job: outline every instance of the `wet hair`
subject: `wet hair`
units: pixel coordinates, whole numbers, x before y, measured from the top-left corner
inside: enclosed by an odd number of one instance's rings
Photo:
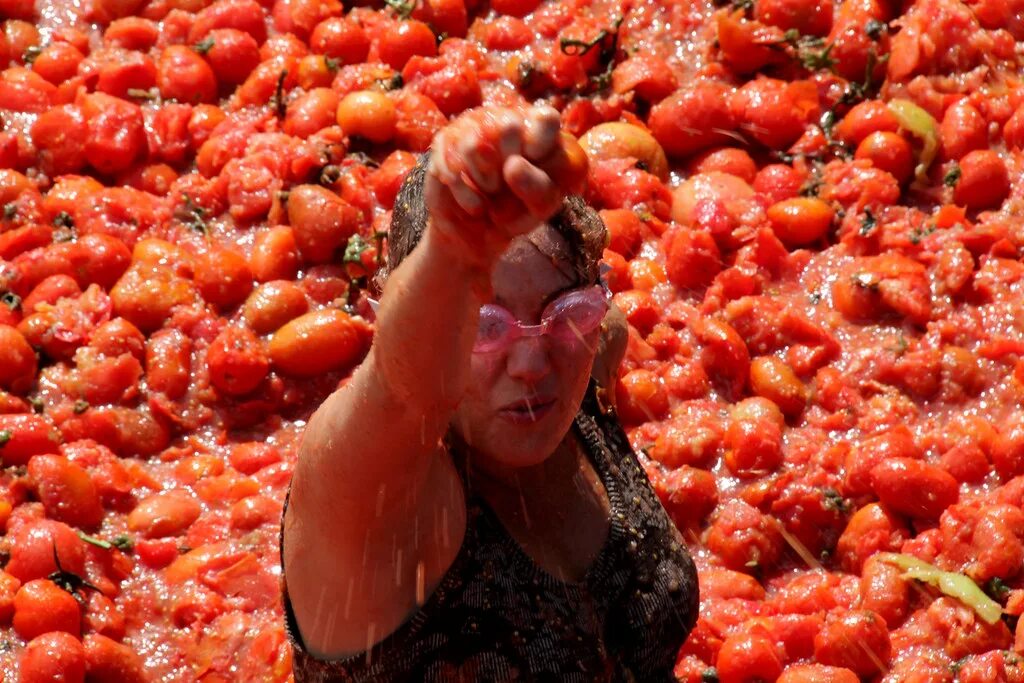
[[[547,222],[565,241],[569,252],[548,255],[568,263],[580,284],[597,283],[599,276],[599,262],[607,242],[607,230],[598,213],[578,195],[569,195],[563,200],[562,207]],[[411,252],[422,237],[427,225],[428,216],[424,200],[424,188],[430,151],[420,156],[415,167],[409,172],[397,193],[387,237],[386,261],[374,278],[374,287],[378,293],[382,290],[386,279]]]

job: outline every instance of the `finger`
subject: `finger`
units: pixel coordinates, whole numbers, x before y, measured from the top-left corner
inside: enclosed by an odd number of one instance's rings
[[[494,225],[500,227],[500,232],[506,235],[517,235],[530,231],[543,221],[534,215],[520,199],[511,193],[503,193],[491,200],[488,216]]]
[[[448,154],[448,140],[445,132],[443,131],[438,133],[435,137],[431,147],[431,155],[428,168],[428,172],[432,174],[444,184],[449,185],[457,182],[458,176],[449,165]]]
[[[523,116],[517,112],[506,109],[498,119],[498,128],[499,148],[503,159],[522,153],[526,126]]]
[[[476,130],[470,133],[459,144],[462,156],[465,162],[465,171],[480,190],[486,193],[492,193],[500,189],[502,181],[501,172],[502,157],[499,149],[492,136],[487,135],[485,131]]]
[[[475,217],[479,217],[486,214],[487,208],[484,198],[474,189],[464,182],[460,181],[447,186],[453,198],[464,211],[469,215]]]
[[[527,207],[531,214],[541,219],[548,219],[561,205],[562,197],[558,187],[546,173],[529,162],[521,156],[515,156],[506,160],[503,168],[505,180],[513,194]]]
[[[560,120],[558,112],[552,108],[543,106],[534,108],[527,119],[526,132],[524,147],[525,156],[529,159],[541,159],[553,151],[559,139],[560,125]]]

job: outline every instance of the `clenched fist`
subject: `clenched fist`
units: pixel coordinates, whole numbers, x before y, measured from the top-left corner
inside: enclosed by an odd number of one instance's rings
[[[579,191],[587,174],[587,158],[573,137],[561,131],[558,112],[548,107],[521,109],[485,107],[465,113],[436,135],[425,183],[425,202],[434,229],[462,244],[466,259],[475,265],[486,268],[503,252],[512,238],[531,230],[556,212],[566,194]]]

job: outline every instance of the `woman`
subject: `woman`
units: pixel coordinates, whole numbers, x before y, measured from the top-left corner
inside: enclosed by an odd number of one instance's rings
[[[307,424],[285,515],[282,544],[288,629],[295,647],[294,677],[300,681],[669,681],[677,652],[696,619],[697,587],[694,565],[654,493],[591,372],[607,381],[621,357],[622,344],[604,342],[604,364],[596,362],[609,303],[598,281],[598,262],[606,236],[599,216],[544,171],[566,159],[557,113],[547,108],[518,111],[490,108],[468,113],[437,135],[431,156],[409,174],[396,201],[389,237],[388,261],[373,348],[349,382],[325,401]]]

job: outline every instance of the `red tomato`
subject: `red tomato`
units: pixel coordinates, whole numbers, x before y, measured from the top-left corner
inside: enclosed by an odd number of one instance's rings
[[[157,84],[163,97],[189,103],[211,102],[215,100],[217,95],[217,78],[212,68],[202,57],[189,47],[173,45],[163,49],[158,63]]]
[[[860,610],[841,613],[834,613],[829,615],[824,628],[814,639],[814,656],[817,661],[823,664],[847,668],[862,676],[870,676],[887,666],[891,655],[891,647],[888,630],[884,620],[876,613],[866,610]]]
[[[378,39],[377,50],[380,60],[397,70],[401,70],[413,56],[432,57],[437,54],[437,40],[432,30],[425,24],[416,20],[395,21],[384,28]]]
[[[876,131],[865,137],[857,147],[855,154],[855,159],[867,159],[871,161],[873,166],[893,175],[899,183],[903,184],[909,181],[913,175],[915,163],[911,145],[901,136],[895,133],[884,131]]]
[[[729,103],[730,89],[725,84],[714,81],[700,81],[677,90],[652,108],[647,123],[653,135],[670,156],[684,157],[711,146],[726,144],[730,141],[728,135],[735,127],[735,117]]]
[[[314,185],[300,185],[291,190],[288,199],[288,216],[293,232],[296,246],[304,259],[313,263],[324,263],[331,260],[336,249],[346,243],[349,237],[355,233],[358,226],[356,212],[352,206],[326,188]]]
[[[128,170],[146,151],[146,137],[141,109],[136,105],[108,95],[98,93],[84,97],[83,111],[88,125],[88,134],[84,150],[85,158],[91,166],[101,173],[114,173]]]
[[[207,365],[209,370],[211,383],[219,390],[230,395],[242,395],[251,392],[261,384],[269,371],[270,362],[263,344],[255,335],[246,328],[228,327],[214,340],[207,352]]]
[[[80,528],[91,529],[98,527],[104,517],[104,511],[97,489],[89,475],[83,468],[58,455],[36,455],[29,460],[28,473],[37,495],[49,517]]]
[[[88,680],[97,683],[145,683],[149,678],[142,658],[129,647],[103,635],[89,634],[84,639],[85,669]]]
[[[296,377],[310,377],[348,367],[359,360],[365,351],[363,332],[358,323],[342,311],[329,309],[322,309],[296,318],[283,326],[274,334],[269,344],[269,354],[274,367],[283,374]]]
[[[206,38],[211,31],[223,28],[233,28],[250,34],[259,45],[267,39],[267,31],[264,9],[254,0],[218,0],[199,11],[188,33],[187,43],[196,44]]]
[[[315,53],[322,54],[337,60],[344,64],[358,64],[365,61],[370,47],[370,42],[365,30],[360,24],[348,17],[333,17],[324,20],[314,28],[309,43],[310,47]]]
[[[203,55],[213,71],[217,82],[223,86],[234,86],[243,82],[261,61],[258,43],[249,33],[233,28],[224,28],[211,31],[203,40],[202,46],[210,45]],[[197,71],[202,71],[201,66]]]
[[[763,633],[733,635],[724,641],[718,655],[717,668],[719,679],[723,683],[753,683],[757,681],[773,681],[778,679],[782,672],[782,664],[775,644]]]
[[[754,15],[756,19],[766,24],[778,27],[785,30],[794,29],[801,34],[807,35],[824,36],[828,34],[832,26],[833,12],[832,2],[809,2],[805,0],[769,0],[756,3]]]
[[[14,599],[14,609],[13,626],[18,635],[26,640],[31,640],[45,633],[60,631],[76,636],[80,634],[81,613],[78,603],[72,595],[48,579],[34,579],[21,586]]]
[[[42,634],[28,643],[19,658],[19,680],[23,683],[51,683],[56,680],[66,683],[85,683],[85,652],[81,642],[77,637],[60,632]]]
[[[978,150],[968,153],[960,160],[959,167],[961,174],[954,187],[954,199],[957,204],[973,209],[998,208],[1010,192],[1010,182],[1006,165],[996,152],[988,150]]]
[[[965,99],[959,101],[947,108],[941,122],[939,133],[941,139],[943,155],[948,159],[958,160],[968,153],[975,150],[988,148],[988,125],[981,113]]]

